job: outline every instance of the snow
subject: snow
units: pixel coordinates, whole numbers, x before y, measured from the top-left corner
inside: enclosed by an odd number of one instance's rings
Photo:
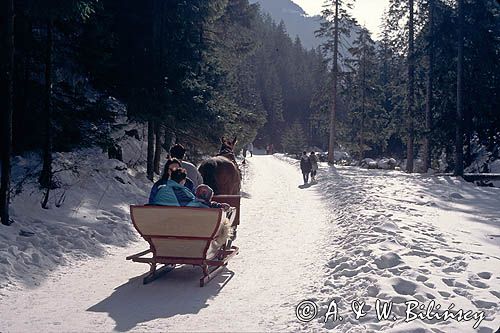
[[[0,291],[0,332],[39,331],[267,331],[328,330],[338,332],[495,332],[500,325],[498,315],[500,308],[500,189],[479,187],[451,177],[408,174],[394,171],[320,165],[317,184],[299,187],[302,177],[298,168],[298,161],[279,155],[248,158],[243,170],[242,220],[236,241],[241,253],[230,262],[226,270],[203,288],[198,287],[200,268],[183,267],[146,286],[140,282],[148,266],[124,261],[126,256],[148,247],[131,232],[127,209],[129,204],[145,202],[149,188],[143,173],[118,162],[108,160],[97,150],[59,157],[68,168],[77,160],[88,164],[77,173],[68,170],[61,178],[62,184],[74,184],[67,190],[64,205],[46,211],[39,209],[40,194],[34,188],[19,195],[14,202],[16,225],[0,228],[0,258],[7,258],[10,263],[0,262],[0,266],[9,278]],[[426,305],[433,301],[445,310],[453,303],[455,308],[485,314],[477,330],[472,328],[476,320],[465,321],[428,319],[404,322],[407,301],[416,300]],[[302,323],[295,317],[296,306],[303,300],[316,302],[319,312],[313,321]],[[393,313],[398,319],[376,320],[376,300],[393,302]],[[325,322],[325,315],[334,300],[344,320]],[[356,320],[351,307],[353,301],[364,302],[365,316]],[[20,229],[35,232],[33,237],[18,236]],[[25,282],[44,272],[35,285]]]
[[[0,224],[0,287],[19,281],[29,286],[38,285],[45,275],[59,265],[70,263],[76,259],[105,255],[107,245],[126,246],[129,242],[137,239],[136,232],[129,223],[128,205],[133,204],[144,204],[152,183],[145,178],[144,170],[129,167],[124,163],[117,160],[111,160],[99,149],[93,148],[64,153],[55,153],[53,162],[54,178],[59,188],[50,191],[49,209],[41,209],[41,203],[44,193],[40,190],[36,180],[41,167],[41,161],[36,155],[18,156],[14,159],[13,173],[13,181],[15,193],[11,206],[11,218],[16,222],[8,227]],[[141,141],[127,137],[120,142],[125,145],[124,151],[129,163],[141,161],[140,152]]]
[[[500,160],[495,160],[489,164],[489,169],[491,173],[500,173]]]

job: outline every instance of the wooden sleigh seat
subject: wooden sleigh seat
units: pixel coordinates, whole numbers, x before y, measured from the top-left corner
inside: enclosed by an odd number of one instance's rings
[[[235,230],[239,219],[239,196],[222,196],[230,198],[214,198],[221,202],[228,202],[232,207],[237,206],[226,213],[223,209],[157,206],[130,206],[131,219],[135,228],[150,245],[149,249],[125,258],[137,262],[150,264],[150,270],[142,282],[146,284],[171,271],[178,265],[187,264],[201,267],[204,275],[200,280],[201,288],[223,269],[231,258],[238,254],[239,250],[237,246],[231,246],[231,240],[222,245],[217,245],[216,238],[226,216]],[[156,269],[158,264],[164,264],[162,268]]]

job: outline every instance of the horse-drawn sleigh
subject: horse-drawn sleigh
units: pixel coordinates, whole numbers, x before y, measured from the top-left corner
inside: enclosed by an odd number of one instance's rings
[[[201,266],[203,273],[200,283],[201,288],[207,283],[227,265],[228,261],[238,254],[239,248],[232,245],[240,219],[240,187],[241,179],[234,155],[233,150],[236,140],[228,141],[222,138],[222,145],[219,155],[204,161],[200,166],[199,170],[205,181],[215,192],[214,201],[221,203],[227,203],[232,208],[227,211],[220,208],[200,208],[156,206],[141,206],[131,205],[130,210],[131,218],[134,226],[139,233],[149,244],[149,249],[125,258],[137,262],[146,263],[150,265],[149,273],[143,279],[144,285],[171,271],[178,265],[186,265]],[[231,228],[230,237],[226,242],[227,234],[221,239],[225,228]],[[163,264],[161,268],[156,267]]]

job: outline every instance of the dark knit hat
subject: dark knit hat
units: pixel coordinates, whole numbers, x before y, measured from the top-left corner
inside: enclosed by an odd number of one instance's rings
[[[186,149],[180,144],[176,144],[170,148],[170,154],[173,158],[182,159],[184,158],[186,151]]]

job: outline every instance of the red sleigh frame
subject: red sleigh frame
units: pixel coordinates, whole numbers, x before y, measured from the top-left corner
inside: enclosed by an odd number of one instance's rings
[[[209,254],[209,249],[217,234],[225,213],[222,209],[181,207],[150,206],[131,206],[130,207],[131,217],[134,227],[149,244],[151,248],[125,258],[134,262],[146,263],[150,265],[150,270],[143,280],[144,285],[171,271],[178,265],[188,265],[201,266],[204,275],[200,280],[200,287],[204,286],[226,266],[229,260],[239,253],[239,248],[231,245],[231,240],[216,251]],[[234,207],[227,213],[234,230],[239,223],[239,216],[240,196],[232,195],[226,195],[213,198],[219,202],[225,202]],[[156,267],[161,264],[165,264],[160,269]],[[149,253],[153,256],[146,257]]]

